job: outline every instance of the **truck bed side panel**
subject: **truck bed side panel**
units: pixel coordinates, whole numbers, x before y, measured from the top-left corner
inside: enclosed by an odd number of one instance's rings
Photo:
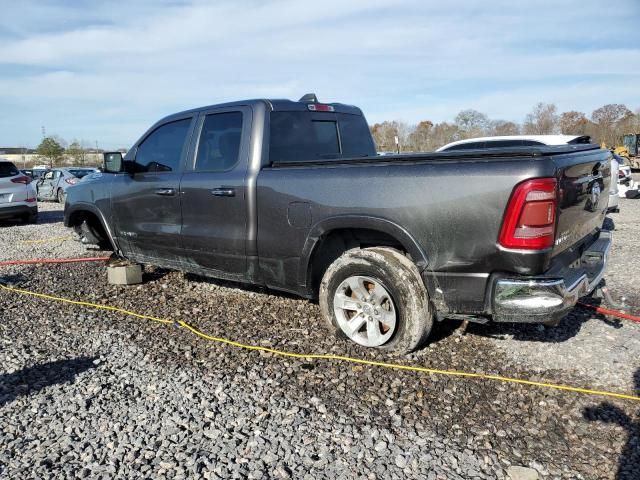
[[[514,270],[521,273],[532,273],[543,268],[549,256],[531,255],[513,255],[500,249],[497,242],[502,216],[514,185],[528,178],[554,175],[555,168],[549,157],[533,159],[501,160],[472,159],[425,162],[377,163],[346,165],[303,166],[263,169],[258,178],[258,250],[263,277],[269,286],[299,291],[307,279],[297,271],[305,245],[313,228],[330,218],[349,215],[384,219],[401,227],[422,246],[428,261],[427,270],[449,274]],[[309,217],[303,221],[292,220],[292,212],[307,212]]]

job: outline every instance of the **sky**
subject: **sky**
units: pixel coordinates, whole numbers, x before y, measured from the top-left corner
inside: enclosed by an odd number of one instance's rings
[[[555,103],[560,111],[577,110],[588,114],[606,103],[623,103],[633,110],[640,108],[640,0],[437,0],[325,0],[321,2],[270,0],[137,0],[96,2],[92,0],[0,0],[0,146],[36,147],[42,137],[42,128],[67,140],[78,139],[101,148],[129,147],[157,119],[180,110],[247,98],[297,98],[314,91],[321,101],[349,103],[361,107],[370,123],[396,119],[415,124],[422,120],[451,121],[460,110],[474,108],[494,118],[521,122],[536,102]]]

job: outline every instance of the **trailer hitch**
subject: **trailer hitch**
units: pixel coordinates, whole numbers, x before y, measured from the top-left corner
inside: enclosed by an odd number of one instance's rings
[[[630,310],[630,306],[626,304],[626,297],[622,296],[619,301],[615,301],[610,291],[603,280],[596,288],[593,293],[593,297],[602,299],[605,304],[617,310],[627,312]]]

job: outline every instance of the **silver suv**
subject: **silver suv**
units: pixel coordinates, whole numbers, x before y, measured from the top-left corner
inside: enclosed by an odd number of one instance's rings
[[[38,210],[36,196],[36,190],[30,177],[20,172],[18,168],[11,162],[0,159],[0,220],[13,219],[21,219],[26,222],[33,223],[37,223]]]

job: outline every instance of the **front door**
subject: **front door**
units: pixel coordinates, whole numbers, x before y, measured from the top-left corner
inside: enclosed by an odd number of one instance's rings
[[[57,194],[57,187],[62,175],[61,171],[57,170],[50,170],[41,178],[37,184],[37,190],[38,198],[45,200],[45,199],[50,200],[55,199]]]
[[[246,244],[247,240],[247,205],[246,178],[249,153],[248,149],[252,116],[249,107],[237,107],[232,109],[220,109],[204,112],[200,115],[196,132],[194,149],[195,153],[182,178],[180,188],[182,200],[182,235],[183,245],[191,263],[217,272],[220,277],[244,277],[247,270]]]
[[[183,163],[186,158],[190,135],[195,122],[194,115],[174,119],[155,128],[142,139],[134,149],[132,156],[127,155],[125,159],[129,173],[117,175],[112,184],[111,204],[118,243],[126,255],[141,260],[161,258],[164,263],[176,264],[182,257],[182,248],[180,234],[182,220],[179,189]]]

